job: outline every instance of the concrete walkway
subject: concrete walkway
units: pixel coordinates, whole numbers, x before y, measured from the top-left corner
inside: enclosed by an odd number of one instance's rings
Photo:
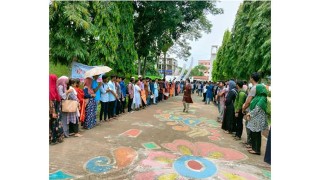
[[[171,98],[156,105],[152,105],[143,110],[132,113],[127,113],[121,116],[116,120],[101,123],[96,127],[90,130],[81,130],[82,137],[74,137],[68,138],[62,143],[50,146],[50,179],[117,179],[121,180],[128,179],[203,179],[270,179],[271,174],[269,165],[263,161],[266,143],[266,138],[262,137],[262,155],[249,154],[241,143],[246,137],[245,130],[240,141],[235,141],[230,134],[225,134],[221,128],[221,123],[217,123],[217,107],[212,104],[206,105],[201,101],[203,97],[193,94],[194,103],[190,105],[189,113],[182,112],[182,95]]]

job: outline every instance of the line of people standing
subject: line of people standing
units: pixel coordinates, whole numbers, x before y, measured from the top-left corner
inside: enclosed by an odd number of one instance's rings
[[[228,81],[227,83],[223,82],[224,81],[219,82],[219,87],[215,98],[218,103],[218,110],[219,112],[218,121],[222,123],[222,127],[225,133],[233,135],[235,141],[241,140],[243,129],[243,119],[246,119],[245,124],[247,136],[247,141],[244,143],[249,153],[259,155],[261,154],[261,132],[268,128],[266,109],[267,107],[267,95],[268,93],[266,88],[263,84],[258,84],[260,77],[259,73],[254,72],[251,76],[249,81],[253,84],[250,90],[244,81],[240,80],[236,82],[233,80]]]

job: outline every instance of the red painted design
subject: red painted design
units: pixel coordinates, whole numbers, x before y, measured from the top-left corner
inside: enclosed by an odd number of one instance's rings
[[[203,166],[198,162],[193,160],[192,160],[187,163],[190,168],[194,170],[198,170],[202,169]]]
[[[131,129],[127,131],[121,134],[121,135],[131,137],[135,137],[139,136],[142,131],[138,129]]]

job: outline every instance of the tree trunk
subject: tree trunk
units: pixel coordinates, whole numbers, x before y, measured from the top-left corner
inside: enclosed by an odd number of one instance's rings
[[[138,61],[138,75],[141,75],[141,58],[139,56]]]
[[[145,77],[146,65],[147,58],[145,56],[144,60],[143,69],[143,75],[141,76]]]
[[[164,64],[163,62],[164,66],[163,70],[164,74],[164,80],[166,76],[166,50],[164,53]]]

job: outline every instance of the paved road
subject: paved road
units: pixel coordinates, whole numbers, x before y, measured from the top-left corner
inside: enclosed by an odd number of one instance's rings
[[[117,120],[110,122],[104,122],[90,130],[81,130],[82,137],[73,137],[66,139],[62,144],[50,145],[50,179],[116,179],[120,180],[129,179],[169,179],[260,179],[270,179],[271,174],[270,170],[270,166],[263,161],[266,139],[262,137],[262,152],[261,156],[249,154],[240,142],[242,141],[235,141],[231,135],[224,133],[221,129],[221,124],[216,121],[217,115],[217,107],[211,104],[206,106],[197,95],[193,95],[194,102],[190,107],[189,113],[182,113],[182,95],[170,99],[157,105],[152,105],[146,109],[137,112],[124,114]],[[246,135],[244,130],[243,139]]]

